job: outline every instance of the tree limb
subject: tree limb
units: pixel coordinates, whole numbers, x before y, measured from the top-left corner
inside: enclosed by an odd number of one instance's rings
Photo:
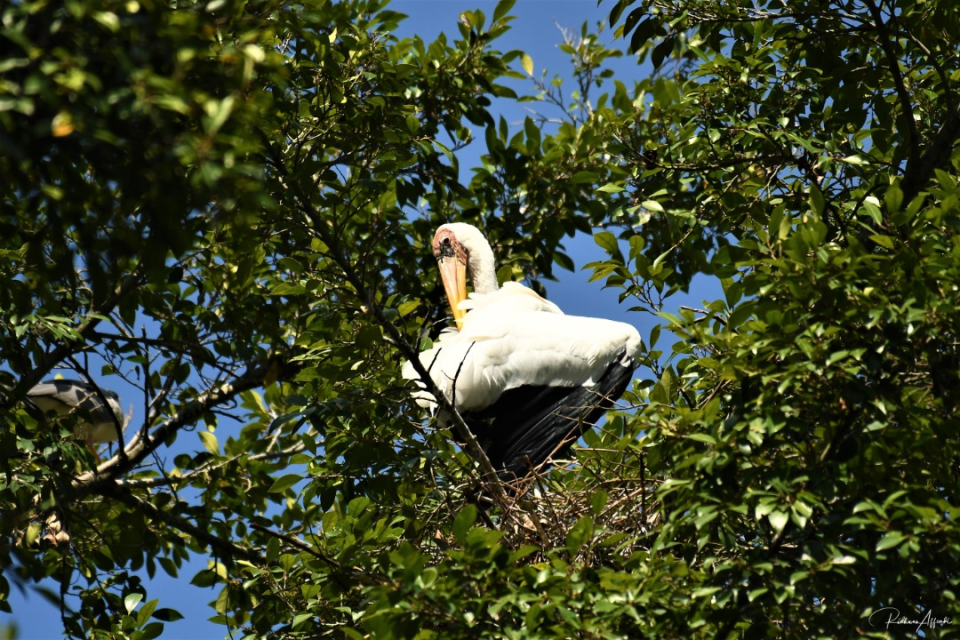
[[[336,261],[355,288],[365,299],[366,305],[373,313],[378,322],[388,333],[403,356],[410,362],[431,395],[433,395],[439,407],[448,413],[458,435],[464,443],[467,450],[479,463],[485,480],[494,488],[494,497],[505,509],[508,505],[505,491],[498,474],[475,437],[458,412],[436,385],[432,378],[419,360],[419,355],[409,344],[393,323],[389,320],[381,307],[376,301],[374,294],[360,281],[349,262],[335,250],[336,246],[331,238],[325,238],[321,229],[319,234],[330,247]]]
[[[47,355],[40,364],[31,371],[23,376],[7,396],[0,399],[0,409],[7,409],[27,395],[27,391],[37,384],[56,364],[77,351],[76,342],[72,341],[60,345]],[[142,268],[138,265],[133,272],[124,277],[117,289],[100,304],[90,311],[75,331],[81,340],[91,336],[98,325],[116,306],[122,298],[141,284],[142,280]]]
[[[915,166],[920,157],[919,140],[911,101],[911,97],[904,84],[902,75],[899,68],[899,61],[892,47],[890,35],[879,8],[872,0],[865,0],[865,3],[873,18],[881,47],[887,60],[901,107],[904,111],[904,118],[907,123],[909,138],[909,148],[908,175],[911,166]]]
[[[494,498],[505,509],[509,507],[504,488],[496,471],[471,431],[457,411],[440,391],[418,358],[418,354],[410,345],[376,301],[375,295],[364,283],[351,263],[341,251],[339,239],[325,227],[326,222],[318,217],[311,204],[311,199],[298,184],[287,179],[284,163],[280,157],[273,157],[274,168],[283,175],[283,180],[293,192],[302,214],[311,222],[313,229],[329,248],[330,255],[339,268],[372,313],[381,327],[386,330],[396,347],[407,360],[409,360],[429,393],[433,395],[440,407],[449,413],[457,435],[461,438],[467,450],[478,462],[485,478],[493,488]],[[274,147],[266,141],[268,150]]]
[[[917,163],[909,163],[901,186],[904,196],[904,203],[909,203],[921,190],[932,177],[935,169],[942,165],[950,156],[951,151],[960,134],[960,108],[948,112],[946,119],[930,144]]]
[[[177,485],[190,482],[200,475],[218,470],[231,464],[242,458],[248,461],[268,461],[286,458],[304,451],[305,447],[301,441],[293,446],[277,451],[251,455],[244,454],[236,455],[218,462],[206,462],[193,470],[178,476],[167,476],[152,478],[145,478],[130,480],[118,479],[114,481],[122,487],[137,488],[149,488],[162,486]]]
[[[218,556],[243,559],[262,566],[267,564],[265,557],[256,551],[232,543],[216,536],[184,519],[169,512],[158,508],[149,502],[142,500],[114,482],[104,482],[99,484],[97,493],[105,497],[115,500],[143,513],[151,519],[160,521],[193,537],[200,542],[217,551]]]
[[[231,383],[225,383],[202,394],[199,398],[188,403],[173,416],[161,423],[149,433],[133,438],[125,450],[127,460],[123,461],[122,456],[116,456],[98,467],[96,471],[83,474],[72,483],[75,490],[86,485],[112,480],[132,469],[159,447],[180,428],[194,420],[205,412],[244,391],[262,386],[272,363],[275,359],[263,365],[256,367],[252,366]],[[280,364],[282,370],[278,378],[284,379],[300,368],[299,365],[284,362]]]

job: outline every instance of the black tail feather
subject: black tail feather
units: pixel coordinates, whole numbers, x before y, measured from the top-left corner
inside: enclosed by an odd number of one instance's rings
[[[464,413],[463,417],[485,450],[494,468],[503,471],[502,476],[507,480],[522,476],[551,458],[563,456],[584,431],[592,427],[601,416],[611,408],[624,391],[632,376],[634,367],[621,365],[618,358],[608,368],[594,387],[523,387],[505,391],[495,404],[481,411]]]

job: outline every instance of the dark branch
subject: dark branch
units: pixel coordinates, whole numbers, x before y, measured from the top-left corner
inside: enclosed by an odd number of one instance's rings
[[[291,536],[280,532],[274,531],[256,523],[251,522],[250,527],[266,534],[277,538],[296,548],[317,558],[329,566],[332,570],[331,576],[344,591],[349,591],[350,587],[343,579],[341,575],[344,571],[342,565],[334,559],[327,556],[318,550]]]
[[[949,159],[953,147],[960,135],[960,110],[955,109],[948,112],[946,119],[927,149],[920,158],[918,163],[909,163],[901,186],[904,196],[904,203],[909,203],[922,189],[932,177],[935,169]]]
[[[262,566],[267,564],[266,559],[257,551],[231,543],[216,536],[184,519],[169,512],[158,508],[152,504],[137,497],[125,489],[113,482],[105,482],[98,485],[98,493],[103,496],[115,500],[143,513],[152,520],[160,521],[193,537],[200,542],[215,550],[220,557],[243,559]]]
[[[311,203],[311,199],[295,181],[290,180],[286,173],[282,158],[274,157],[273,164],[289,185],[302,212],[311,221],[313,230],[329,248],[329,254],[367,307],[371,310],[379,325],[388,333],[394,344],[404,357],[409,360],[429,393],[433,395],[439,407],[449,413],[456,432],[467,450],[478,462],[485,478],[494,489],[494,497],[504,508],[508,508],[505,491],[497,473],[471,431],[456,410],[440,391],[420,361],[417,353],[383,311],[374,294],[364,283],[351,262],[343,253],[336,233],[327,228],[328,221],[319,218]],[[267,141],[267,148],[272,151],[276,148]]]
[[[101,303],[88,313],[85,320],[79,325],[76,331],[79,339],[62,344],[49,353],[40,364],[29,373],[23,376],[7,397],[0,397],[0,409],[7,409],[21,399],[26,396],[27,391],[41,381],[55,365],[83,348],[82,342],[92,335],[99,323],[110,314],[122,298],[131,291],[137,288],[142,283],[142,273],[139,266],[134,271],[124,278],[118,288]]]
[[[95,473],[86,473],[74,482],[74,489],[79,488],[86,484],[109,481],[122,475],[135,467],[160,446],[180,428],[192,422],[204,413],[234,397],[239,393],[262,386],[267,375],[271,368],[271,361],[259,366],[252,366],[232,382],[223,384],[203,394],[196,400],[189,402],[173,416],[160,424],[150,433],[135,439],[125,449],[127,460],[116,457],[101,465]],[[299,369],[299,365],[282,362],[277,379],[286,379]]]
[[[873,18],[881,47],[887,60],[901,107],[904,111],[904,118],[907,123],[909,138],[909,149],[908,175],[911,166],[915,166],[919,159],[920,153],[919,141],[914,118],[911,97],[904,84],[902,75],[900,71],[898,59],[892,45],[892,40],[880,10],[872,0],[866,0],[865,3]]]

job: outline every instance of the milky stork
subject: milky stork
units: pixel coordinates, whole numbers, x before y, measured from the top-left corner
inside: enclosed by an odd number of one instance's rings
[[[449,402],[457,409],[492,463],[505,479],[520,477],[560,456],[619,399],[632,377],[643,342],[632,325],[603,319],[565,315],[558,307],[519,283],[510,282],[498,287],[494,254],[479,229],[461,222],[440,226],[431,244],[458,330],[446,329],[433,347],[420,353],[420,360]],[[421,390],[415,394],[419,406],[432,407],[433,397]],[[408,361],[401,372],[405,379],[420,379]],[[468,276],[475,290],[468,298],[465,290]],[[449,419],[441,412],[438,422],[444,427]]]

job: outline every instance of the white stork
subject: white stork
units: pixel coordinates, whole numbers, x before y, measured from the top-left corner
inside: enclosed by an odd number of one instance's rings
[[[463,222],[441,225],[434,237],[432,247],[459,331],[447,328],[433,347],[420,353],[420,360],[449,402],[457,409],[496,469],[507,478],[518,477],[563,453],[617,401],[632,377],[642,342],[637,330],[628,324],[602,319],[565,315],[558,307],[517,282],[498,287],[493,252],[480,230]],[[416,393],[418,405],[433,407],[433,397],[422,391]],[[419,379],[411,363],[405,363],[402,374],[405,379]],[[466,276],[471,279],[474,291],[467,300]],[[442,427],[448,420],[442,413],[438,418]]]
[[[76,436],[83,439],[91,451],[95,453],[95,444],[119,441],[118,426],[123,431],[132,416],[124,416],[118,396],[115,392],[108,390],[99,390],[94,386],[83,381],[60,379],[44,381],[32,387],[27,394],[28,401],[45,413],[53,412],[60,416],[75,414],[79,417]],[[100,392],[106,400],[106,405],[101,397]]]

